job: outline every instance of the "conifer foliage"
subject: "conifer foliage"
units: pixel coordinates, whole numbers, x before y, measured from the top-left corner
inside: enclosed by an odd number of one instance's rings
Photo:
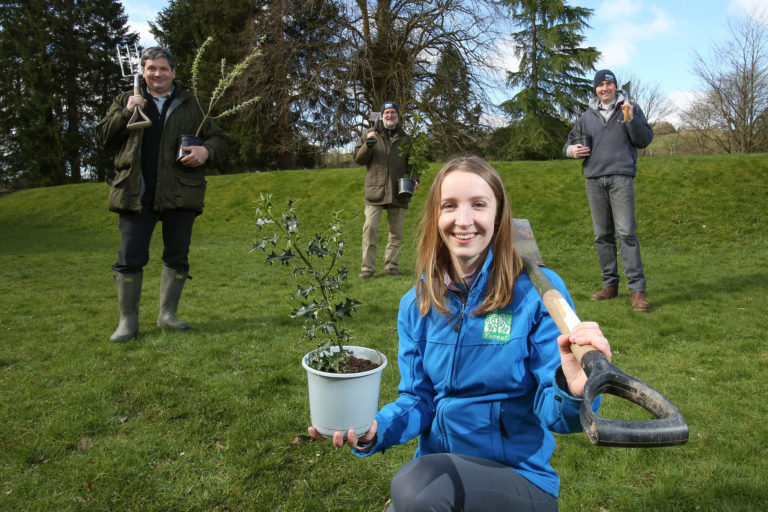
[[[590,74],[600,53],[593,47],[581,47],[584,40],[582,33],[588,27],[587,21],[593,10],[580,7],[569,6],[565,0],[505,0],[512,10],[512,22],[520,29],[512,34],[515,45],[515,53],[520,62],[518,71],[508,73],[508,85],[519,90],[516,95],[502,105],[512,121],[505,134],[508,138],[506,153],[498,156],[513,159],[542,159],[558,157],[572,121],[583,112],[591,93],[591,81],[584,77]]]
[[[52,2],[41,0],[25,0],[17,2],[3,2],[0,6],[0,145],[0,184],[13,187],[57,185],[80,181],[87,177],[104,178],[111,165],[107,157],[98,151],[90,130],[106,112],[113,97],[128,86],[122,79],[116,59],[116,44],[136,43],[137,35],[128,33],[127,18],[119,1],[111,0],[67,0]]]

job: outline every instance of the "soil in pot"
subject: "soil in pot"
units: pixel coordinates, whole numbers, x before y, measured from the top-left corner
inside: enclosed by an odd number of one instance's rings
[[[343,369],[343,373],[347,374],[360,373],[368,371],[376,368],[381,365],[371,361],[367,359],[358,358],[354,356],[350,355],[348,358],[347,362]]]

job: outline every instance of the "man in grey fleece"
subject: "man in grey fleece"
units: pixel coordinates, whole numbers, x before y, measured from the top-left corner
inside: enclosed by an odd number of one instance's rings
[[[617,82],[615,76],[609,69],[597,71],[593,84],[596,95],[590,102],[588,110],[584,113],[571,130],[563,150],[566,157],[583,159],[582,167],[586,182],[586,192],[592,215],[595,243],[602,274],[602,289],[593,295],[591,300],[600,301],[617,297],[619,280],[617,257],[617,238],[628,288],[632,293],[632,306],[636,311],[650,312],[650,306],[646,298],[646,283],[636,231],[634,190],[634,179],[637,169],[637,148],[647,147],[653,139],[653,132],[639,106],[631,103],[621,94],[617,92]],[[623,109],[627,112],[626,121]]]

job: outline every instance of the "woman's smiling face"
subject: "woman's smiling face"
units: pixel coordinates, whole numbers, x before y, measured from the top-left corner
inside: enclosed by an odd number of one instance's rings
[[[446,175],[441,185],[438,225],[441,238],[449,250],[453,267],[452,278],[456,279],[473,272],[483,260],[493,237],[498,206],[493,190],[484,179],[473,173],[462,171],[453,171]]]

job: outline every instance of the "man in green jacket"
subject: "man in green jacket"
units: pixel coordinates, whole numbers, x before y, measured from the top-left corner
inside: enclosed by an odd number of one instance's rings
[[[398,263],[406,211],[411,196],[398,195],[398,180],[409,175],[408,155],[402,150],[410,144],[411,140],[399,123],[399,110],[396,103],[389,101],[384,103],[381,112],[383,129],[378,132],[375,128],[362,136],[355,147],[354,155],[356,163],[366,166],[364,194],[365,202],[365,220],[362,239],[362,260],[360,278],[371,278],[374,274],[377,244],[382,212],[387,209],[389,229],[388,243],[385,252],[385,272],[390,275],[402,275],[398,267]],[[415,180],[418,188],[418,176],[409,176]]]
[[[164,246],[160,294],[160,309],[157,326],[177,330],[187,330],[189,325],[175,317],[184,284],[189,277],[188,254],[194,220],[202,212],[206,185],[204,172],[209,162],[221,161],[227,146],[222,131],[213,121],[204,117],[194,97],[175,77],[174,60],[165,48],[153,47],[144,51],[141,57],[142,82],[140,96],[131,91],[123,93],[114,100],[106,116],[95,128],[97,140],[104,147],[115,151],[116,177],[110,182],[109,209],[118,213],[121,242],[117,262],[112,266],[117,284],[120,315],[119,326],[109,339],[114,342],[126,342],[138,334],[138,316],[144,265],[148,264],[151,235],[157,222],[161,221]],[[144,129],[128,130],[127,125],[136,107],[142,108],[152,124]],[[177,162],[177,137],[188,134],[200,135],[198,140],[183,148],[188,153]]]

